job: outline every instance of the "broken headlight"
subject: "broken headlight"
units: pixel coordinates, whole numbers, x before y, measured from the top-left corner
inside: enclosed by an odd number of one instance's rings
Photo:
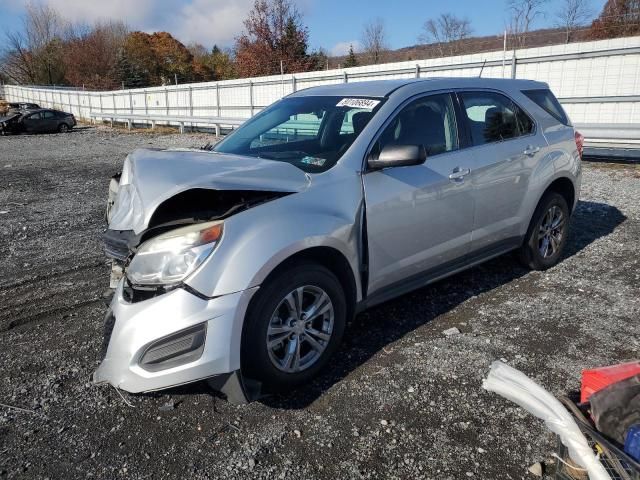
[[[126,273],[129,282],[135,285],[145,285],[164,286],[179,283],[201,265],[212,252],[222,236],[223,228],[223,222],[209,222],[181,228],[164,233],[143,243],[140,247],[127,268]]]

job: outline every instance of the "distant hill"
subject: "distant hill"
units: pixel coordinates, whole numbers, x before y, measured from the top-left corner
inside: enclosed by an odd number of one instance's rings
[[[419,60],[456,55],[463,55],[501,50],[503,49],[503,34],[490,36],[474,37],[462,41],[442,44],[418,44],[388,51],[383,54],[382,63]],[[561,29],[540,29],[528,33],[526,39],[524,48],[532,48],[566,43],[566,33]],[[585,41],[590,39],[588,28],[572,33],[571,42]],[[347,57],[343,56],[330,57],[329,62],[330,67],[334,68],[344,63]],[[359,66],[371,64],[366,53],[356,53]],[[507,51],[513,50],[515,42],[513,38],[507,38]]]

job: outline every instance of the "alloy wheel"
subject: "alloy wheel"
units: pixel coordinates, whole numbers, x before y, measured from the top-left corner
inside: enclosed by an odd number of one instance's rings
[[[548,258],[554,256],[559,250],[564,237],[565,223],[564,215],[561,208],[556,205],[552,205],[544,216],[540,224],[538,234],[538,248],[540,253],[543,258]]]
[[[330,297],[323,289],[316,286],[307,285],[296,288],[284,297],[277,306],[271,317],[267,332],[266,344],[270,359],[274,366],[283,372],[290,373],[300,372],[309,368],[318,361],[329,344],[333,332],[335,319],[334,307]]]

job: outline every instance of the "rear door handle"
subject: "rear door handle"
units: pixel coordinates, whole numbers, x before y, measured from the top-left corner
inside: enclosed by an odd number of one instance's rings
[[[528,156],[533,156],[540,151],[540,147],[536,146],[529,145],[524,151],[523,153]]]
[[[451,174],[449,174],[449,179],[453,181],[457,181],[459,182],[464,180],[464,177],[470,173],[470,169],[468,168],[461,169],[460,167],[455,167]]]

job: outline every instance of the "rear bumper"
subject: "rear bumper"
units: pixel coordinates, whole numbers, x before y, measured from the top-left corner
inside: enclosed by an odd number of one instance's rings
[[[238,374],[240,367],[240,347],[243,321],[247,306],[257,287],[252,289],[211,299],[203,299],[181,288],[141,302],[129,303],[123,298],[123,281],[118,286],[110,306],[112,316],[106,323],[111,323],[106,330],[104,359],[93,375],[93,380],[95,384],[107,383],[131,393],[154,391],[213,377],[221,377],[217,383],[223,386],[229,384],[236,391],[243,381]],[[205,331],[204,343],[194,355],[184,357],[185,361],[167,362],[167,368],[150,368],[142,363],[143,356],[160,341],[199,327]]]

